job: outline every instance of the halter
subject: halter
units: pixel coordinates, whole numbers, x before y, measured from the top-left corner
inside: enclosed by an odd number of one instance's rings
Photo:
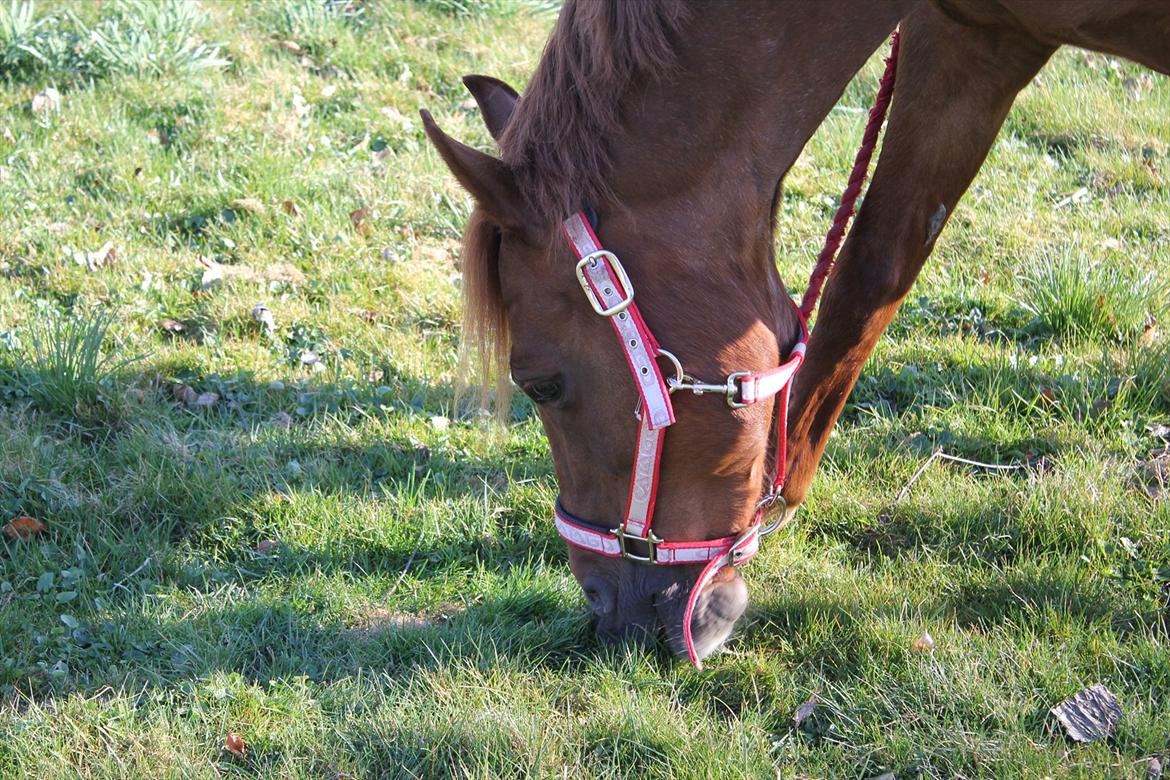
[[[584,211],[576,213],[562,223],[564,234],[577,257],[576,275],[594,311],[612,323],[638,389],[640,401],[636,414],[639,428],[626,512],[620,524],[612,528],[575,517],[564,509],[558,496],[555,508],[556,529],[569,544],[608,557],[620,557],[645,565],[680,565],[705,564],[690,593],[683,619],[684,638],[689,659],[700,671],[703,667],[695,649],[691,626],[694,610],[705,586],[725,567],[748,563],[758,553],[760,538],[780,526],[786,506],[781,494],[786,474],[787,415],[792,382],[805,357],[809,335],[807,323],[832,266],[861,189],[894,89],[900,32],[894,31],[880,86],[844,193],[800,306],[794,304],[801,327],[801,336],[783,364],[759,373],[733,371],[722,384],[705,384],[686,374],[678,358],[658,345],[634,302],[634,289],[617,255],[603,249]],[[776,397],[775,477],[757,507],[752,525],[740,534],[702,541],[668,541],[652,533],[651,524],[658,484],[663,432],[676,421],[670,395],[682,390],[723,395],[733,410]],[[671,362],[675,376],[664,377],[657,360],[663,357]],[[764,521],[769,512],[777,512],[777,520],[766,526]]]
[[[563,232],[577,258],[576,275],[593,310],[613,325],[638,390],[640,402],[636,413],[639,429],[624,519],[615,528],[590,522],[569,514],[557,499],[555,513],[557,531],[569,544],[608,557],[619,557],[646,565],[705,565],[690,593],[683,620],[685,645],[692,664],[701,669],[691,630],[693,613],[703,588],[725,567],[743,565],[758,553],[760,537],[776,528],[780,521],[764,526],[765,512],[784,507],[781,495],[785,477],[788,404],[793,378],[803,362],[809,334],[804,317],[789,298],[801,324],[801,336],[783,364],[763,372],[735,371],[721,384],[702,383],[685,373],[678,357],[660,347],[634,303],[634,288],[618,257],[602,247],[585,213],[580,211],[562,222]],[[741,534],[702,541],[669,541],[655,535],[651,526],[658,485],[664,431],[676,421],[670,395],[677,391],[724,395],[729,408],[741,408],[776,397],[775,477],[757,507],[753,524]],[[657,360],[664,357],[671,362],[675,375],[665,377]]]

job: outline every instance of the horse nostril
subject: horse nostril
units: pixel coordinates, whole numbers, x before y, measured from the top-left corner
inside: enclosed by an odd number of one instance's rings
[[[583,591],[588,604],[592,611],[599,616],[604,616],[614,611],[616,604],[616,589],[599,578],[589,577],[583,584]]]

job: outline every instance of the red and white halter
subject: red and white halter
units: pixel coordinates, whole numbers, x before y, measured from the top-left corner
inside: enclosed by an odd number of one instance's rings
[[[782,365],[759,373],[732,372],[723,384],[704,384],[685,374],[679,359],[659,346],[634,303],[634,289],[617,256],[603,249],[585,214],[580,212],[563,221],[563,231],[578,259],[575,273],[593,309],[612,323],[637,386],[640,399],[637,415],[640,424],[625,518],[614,529],[569,515],[558,499],[554,515],[558,532],[569,544],[607,557],[623,557],[642,564],[665,565],[705,564],[690,593],[683,621],[684,640],[690,661],[699,669],[703,668],[694,646],[691,625],[695,607],[706,585],[723,567],[743,565],[758,553],[760,538],[780,524],[763,525],[767,510],[784,509],[781,493],[785,478],[788,403],[794,376],[803,362],[809,336],[807,323],[833,262],[860,193],[895,84],[900,34],[895,30],[882,80],[845,190],[797,313],[802,336]],[[730,407],[738,408],[776,397],[775,422],[775,478],[759,503],[752,525],[741,534],[702,541],[668,541],[654,535],[651,525],[658,482],[663,433],[675,420],[670,394],[680,390],[724,395]],[[663,356],[672,362],[676,375],[665,379],[656,360]],[[646,551],[644,555],[630,549],[631,543]]]
[[[603,249],[584,212],[578,212],[563,222],[563,231],[578,259],[576,274],[593,309],[612,323],[641,397],[638,409],[639,429],[625,517],[617,527],[595,524],[570,515],[557,499],[555,514],[556,529],[569,544],[607,557],[623,557],[642,564],[665,565],[705,564],[690,593],[683,621],[684,638],[689,658],[696,667],[703,668],[693,643],[691,626],[694,609],[706,584],[725,566],[744,564],[757,554],[760,537],[776,527],[763,525],[764,512],[779,501],[785,475],[788,402],[793,378],[803,362],[808,338],[804,317],[797,311],[801,326],[801,337],[783,365],[758,373],[734,371],[723,384],[701,384],[685,374],[677,357],[659,346],[634,303],[634,289],[618,257]],[[776,474],[767,493],[759,503],[753,524],[741,534],[702,541],[670,541],[657,537],[651,529],[665,429],[676,421],[670,395],[678,390],[725,395],[729,407],[739,408],[776,397]],[[659,356],[671,360],[676,374],[666,379],[658,365]]]

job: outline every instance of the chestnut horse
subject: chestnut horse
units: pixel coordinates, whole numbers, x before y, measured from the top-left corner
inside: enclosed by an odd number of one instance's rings
[[[802,326],[774,265],[773,230],[784,175],[852,77],[900,22],[902,39],[893,107],[874,179],[828,285],[788,415],[788,479],[782,490],[790,512],[803,500],[830,433],[862,366],[912,284],[951,212],[979,169],[1018,91],[1028,83],[1059,45],[1072,44],[1132,59],[1170,73],[1170,4],[1164,0],[864,0],[689,2],[678,0],[567,0],[524,97],[500,81],[479,75],[465,78],[499,147],[498,158],[451,140],[424,111],[424,127],[449,168],[477,202],[464,240],[465,338],[533,399],[549,440],[565,512],[608,528],[623,523],[638,444],[637,385],[607,321],[587,302],[572,268],[578,260],[560,232],[567,217],[587,211],[603,244],[625,263],[643,318],[659,341],[695,376],[711,380],[736,371],[763,372],[784,362],[802,336]],[[652,532],[668,540],[739,539],[759,524],[758,501],[770,482],[779,399],[732,410],[719,397],[678,393],[672,396],[677,421],[664,436]],[[747,589],[734,565],[697,585],[703,565],[655,566],[570,546],[570,564],[606,641],[664,634],[673,650],[699,660],[722,645],[747,606]]]

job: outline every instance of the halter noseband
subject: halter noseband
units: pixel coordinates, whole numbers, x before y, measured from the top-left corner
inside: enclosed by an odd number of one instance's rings
[[[702,590],[723,567],[743,565],[758,553],[760,538],[776,528],[780,521],[766,527],[763,523],[766,511],[784,503],[780,495],[785,477],[788,402],[793,378],[803,362],[809,335],[804,315],[796,308],[802,334],[783,365],[761,372],[735,371],[721,384],[702,383],[685,373],[678,358],[659,346],[634,303],[634,289],[618,257],[603,249],[584,212],[578,212],[562,222],[563,232],[578,259],[576,276],[596,314],[610,319],[638,389],[640,402],[636,413],[639,429],[625,517],[617,527],[592,523],[567,513],[558,497],[555,509],[556,530],[569,544],[608,557],[621,557],[641,564],[654,565],[706,564],[690,592],[683,620],[684,638],[689,659],[699,670],[703,667],[695,649],[691,626],[693,614]],[[670,395],[681,390],[724,395],[730,408],[741,408],[777,396],[775,459],[775,478],[758,505],[753,525],[738,535],[698,541],[668,541],[655,535],[651,527],[658,484],[663,432],[676,421]],[[673,364],[674,376],[665,379],[657,361],[663,356]]]

